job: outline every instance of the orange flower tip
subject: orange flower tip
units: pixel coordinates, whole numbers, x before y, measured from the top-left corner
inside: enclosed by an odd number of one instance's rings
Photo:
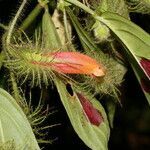
[[[93,71],[92,75],[96,77],[104,77],[106,73],[107,72],[103,69],[99,67],[97,69],[96,67]]]

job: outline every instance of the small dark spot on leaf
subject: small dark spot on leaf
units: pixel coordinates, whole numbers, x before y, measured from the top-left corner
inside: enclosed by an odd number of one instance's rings
[[[73,90],[70,84],[68,83],[66,86],[66,88],[69,94],[72,96],[74,95]]]

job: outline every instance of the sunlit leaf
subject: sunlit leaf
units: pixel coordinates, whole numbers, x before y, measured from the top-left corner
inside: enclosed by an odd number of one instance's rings
[[[74,129],[78,135],[89,148],[96,150],[107,150],[107,146],[109,137],[109,127],[106,114],[105,115],[105,111],[101,104],[93,98],[92,99],[89,105],[89,102],[87,102],[84,106],[78,96],[75,89],[73,95],[70,95],[67,90],[66,87],[66,85],[61,81],[57,79],[55,82],[62,102],[65,108],[70,120],[72,125]],[[96,119],[95,116],[89,116],[90,113],[94,111],[94,113],[96,109],[101,114],[102,118],[98,120],[97,119],[98,115],[96,112]],[[92,117],[91,119],[89,118]]]
[[[150,59],[150,35],[147,33],[142,29],[130,21],[116,14],[107,12],[105,13],[103,13],[99,19],[100,20],[110,28],[114,33],[119,38],[132,54],[137,56],[147,58],[145,59]]]
[[[31,127],[25,115],[19,106],[9,93],[0,88],[0,143],[4,143],[4,144],[9,141],[13,141],[14,145],[15,145],[16,149],[23,150],[23,149],[38,150],[40,149],[38,145],[34,135]]]

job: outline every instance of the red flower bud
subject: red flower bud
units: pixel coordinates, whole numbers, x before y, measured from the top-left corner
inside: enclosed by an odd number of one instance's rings
[[[98,126],[102,123],[100,122],[103,122],[103,118],[100,112],[95,108],[94,107],[91,102],[82,95],[78,93],[77,94],[77,95],[80,101],[85,113],[87,116],[90,122],[95,125]]]
[[[86,55],[82,54],[78,52],[54,52],[56,53],[51,53],[43,54],[42,56],[49,58],[52,58],[51,62],[33,62],[36,63],[43,65],[47,67],[51,67],[54,70],[61,73],[68,74],[83,74],[92,75],[97,77],[101,77],[105,75],[105,70],[101,64],[100,64],[94,59]]]
[[[142,58],[140,61],[141,64],[144,69],[150,78],[150,60]]]

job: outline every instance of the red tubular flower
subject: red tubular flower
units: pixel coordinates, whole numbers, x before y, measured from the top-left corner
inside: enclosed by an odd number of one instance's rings
[[[95,125],[98,126],[102,123],[100,122],[103,122],[103,118],[100,112],[95,108],[94,107],[91,102],[87,99],[81,94],[77,93],[77,95],[80,101],[85,113],[86,113],[87,116],[90,122]]]
[[[144,69],[150,78],[150,60],[142,58],[140,61],[141,64]]]
[[[41,65],[39,64],[46,66],[46,67],[50,67],[54,70],[61,73],[68,74],[81,74],[92,75],[96,77],[101,77],[105,75],[105,70],[101,64],[100,64],[94,59],[86,55],[82,54],[78,52],[54,52],[56,53],[51,53],[43,54],[42,56],[49,58],[52,58],[52,61],[50,62],[33,62],[35,65],[35,63]]]

